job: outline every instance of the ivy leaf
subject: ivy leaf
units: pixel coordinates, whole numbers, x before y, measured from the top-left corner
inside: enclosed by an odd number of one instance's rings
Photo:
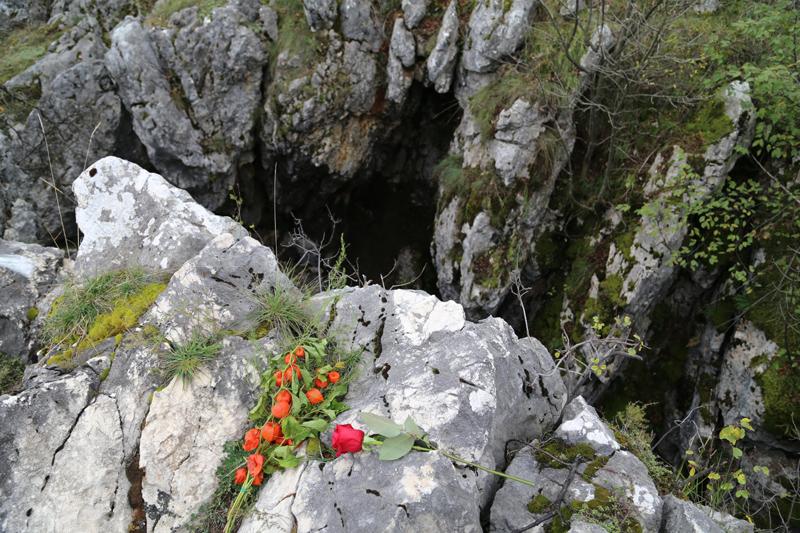
[[[384,436],[388,438],[396,437],[402,433],[403,428],[389,419],[388,418],[370,413],[361,413],[360,416],[361,420],[367,425],[371,432]]]
[[[412,435],[405,433],[401,433],[400,435],[385,439],[379,449],[379,459],[385,461],[397,460],[408,454],[411,450],[415,440]]]

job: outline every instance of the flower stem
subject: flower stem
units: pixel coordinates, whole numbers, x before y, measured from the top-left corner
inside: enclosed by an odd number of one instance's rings
[[[412,448],[418,451],[437,452],[450,459],[457,462],[462,463],[497,476],[505,478],[530,486],[535,487],[535,483],[529,480],[505,473],[490,469],[477,463],[472,462],[446,451],[437,449],[432,449],[416,445]]]

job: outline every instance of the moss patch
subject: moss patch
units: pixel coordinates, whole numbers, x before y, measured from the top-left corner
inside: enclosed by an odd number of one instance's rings
[[[552,503],[551,500],[542,494],[539,494],[534,497],[530,501],[527,506],[528,511],[534,514],[539,514],[544,512],[548,510]]]
[[[202,18],[210,15],[213,9],[227,4],[225,0],[162,0],[157,2],[152,10],[146,18],[146,22],[153,26],[166,26],[170,18],[173,14],[190,7],[197,6],[198,10],[198,15]]]
[[[698,135],[701,139],[702,144],[706,145],[717,142],[723,137],[734,131],[735,126],[725,112],[725,105],[720,97],[715,97],[703,102],[685,125],[685,129],[689,133]]]
[[[97,314],[82,334],[76,332],[59,344],[73,346],[54,355],[48,359],[48,364],[55,365],[65,368],[70,368],[75,355],[83,350],[93,347],[108,338],[118,336],[136,325],[141,315],[150,307],[161,292],[166,288],[166,283],[147,283],[134,292],[129,292],[113,301],[113,305],[108,311]],[[52,314],[58,315],[60,306],[66,305],[64,300],[54,303]]]
[[[569,445],[563,441],[559,440],[553,440],[535,451],[535,459],[544,466],[550,468],[558,469],[569,468],[579,457],[587,461],[591,461],[595,459],[597,454],[591,446],[585,443],[581,443],[574,445]]]
[[[0,84],[4,83],[32,65],[47,52],[49,45],[60,37],[62,31],[58,29],[57,25],[44,25],[30,26],[14,30],[0,40],[0,47],[4,52],[0,59]]]
[[[18,391],[21,385],[25,366],[19,359],[0,352],[0,395],[14,393]]]
[[[800,405],[800,369],[797,365],[793,365],[786,357],[778,356],[770,361],[765,371],[760,375],[756,379],[761,388],[765,407],[764,420],[764,427],[776,435],[788,436],[792,435],[793,425],[800,423],[800,416],[798,416],[798,405]]]

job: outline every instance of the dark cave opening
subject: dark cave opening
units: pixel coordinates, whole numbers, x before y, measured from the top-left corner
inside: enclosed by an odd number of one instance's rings
[[[433,175],[434,166],[447,154],[454,131],[461,119],[461,109],[452,93],[440,94],[415,82],[396,124],[380,134],[370,150],[369,160],[351,178],[332,175],[325,168],[315,167],[308,162],[280,155],[272,158],[274,167],[266,168],[255,166],[250,169],[251,179],[241,179],[237,191],[244,202],[238,207],[230,200],[220,212],[239,217],[266,245],[274,248],[277,240],[279,260],[294,263],[303,255],[290,245],[291,233],[301,224],[305,234],[314,242],[331,242],[326,249],[327,255],[336,254],[340,236],[344,237],[350,269],[374,283],[382,283],[387,287],[401,285],[437,294],[436,277],[430,253],[437,197],[437,184]],[[309,263],[302,266],[312,271],[316,265]],[[277,192],[273,200],[273,186]],[[273,229],[277,225],[277,239]]]

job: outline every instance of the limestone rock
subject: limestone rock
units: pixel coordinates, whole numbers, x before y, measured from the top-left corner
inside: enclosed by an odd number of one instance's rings
[[[712,518],[708,513],[708,509],[670,495],[664,496],[663,516],[661,530],[665,532],[710,533],[751,533],[754,529],[753,525],[743,520],[738,520],[723,513],[715,513],[716,517]]]
[[[115,85],[101,60],[85,61],[58,73],[44,89],[36,111],[30,114],[25,125],[14,139],[10,151],[11,161],[20,169],[24,177],[9,180],[8,189],[10,193],[25,200],[26,207],[12,212],[11,227],[26,225],[25,219],[35,212],[36,237],[43,242],[51,242],[55,236],[66,237],[73,241],[77,239],[73,210],[74,203],[69,190],[73,180],[84,170],[86,162],[115,151],[122,110],[121,103],[115,93]]]
[[[0,352],[18,358],[27,363],[35,344],[32,329],[33,323],[39,312],[37,306],[40,299],[54,287],[65,252],[56,248],[46,248],[39,245],[7,241],[0,239],[0,284],[3,296],[0,306]]]
[[[0,457],[4,457],[0,464],[0,530],[21,532],[42,530],[30,526],[39,521],[39,513],[50,514],[46,507],[41,507],[41,492],[46,486],[59,451],[68,440],[76,424],[92,398],[99,381],[98,375],[90,369],[84,368],[66,376],[54,376],[15,396],[0,396]],[[72,518],[76,515],[76,509],[71,509]],[[106,498],[114,498],[110,492]]]
[[[241,167],[253,160],[255,115],[260,103],[262,74],[266,58],[261,41],[254,31],[250,20],[232,5],[214,10],[208,19],[199,18],[196,9],[181,11],[173,17],[178,26],[164,29],[147,28],[135,19],[127,19],[111,32],[112,44],[105,61],[119,87],[119,95],[133,119],[133,129],[146,148],[150,163],[171,182],[192,192],[202,204],[214,209],[222,204]]]
[[[512,54],[521,46],[528,31],[534,14],[534,9],[538,4],[538,0],[513,0],[508,7],[505,0],[490,0],[477,3],[469,19],[469,31],[462,59],[463,69],[478,73],[484,73],[495,69],[500,59]]]
[[[239,439],[246,428],[250,408],[255,404],[259,382],[259,373],[250,363],[254,347],[249,341],[235,337],[228,337],[222,343],[222,348],[215,362],[198,372],[188,384],[175,379],[164,389],[155,393],[141,434],[139,466],[145,471],[142,493],[145,501],[148,532],[169,532],[187,525],[191,517],[212,495],[216,487],[215,472],[223,456],[223,446],[227,441]],[[257,342],[257,348],[265,353],[275,347],[266,340]]]
[[[246,231],[230,219],[214,215],[195,202],[186,191],[171,186],[159,175],[150,173],[135,164],[113,157],[106,157],[96,162],[74,181],[73,190],[77,201],[76,218],[83,235],[75,268],[80,275],[85,276],[122,267],[138,265],[147,269],[174,271],[203,248],[214,236],[228,232],[237,237],[246,237]]]
[[[427,77],[429,82],[433,84],[437,92],[444,93],[449,90],[453,79],[456,55],[458,50],[457,44],[458,40],[458,28],[459,24],[456,0],[451,0],[443,17],[442,24],[439,30],[434,48],[427,60]]]
[[[363,427],[357,418],[360,412],[378,413],[402,422],[409,415],[443,448],[489,467],[503,465],[506,441],[517,438],[528,439],[545,432],[557,418],[565,399],[565,390],[547,350],[533,340],[518,340],[507,324],[495,318],[476,323],[466,323],[461,306],[422,293],[405,290],[387,291],[375,286],[317,297],[321,306],[334,297],[335,312],[331,329],[345,344],[364,348],[357,377],[351,384],[345,401],[351,408],[336,421]],[[331,531],[383,529],[389,523],[394,530],[451,530],[480,531],[479,510],[488,503],[497,481],[489,476],[461,469],[437,454],[414,453],[396,462],[383,463],[371,455],[343,456],[328,464],[309,464],[299,478],[291,510],[300,531],[309,530],[313,524],[326,524]],[[262,492],[268,500],[255,506],[267,510],[279,494],[271,481]],[[287,499],[295,484],[277,479]],[[372,512],[364,514],[364,490],[368,488]],[[275,513],[272,518],[288,521],[288,514]]]
[[[311,29],[315,31],[330,29],[334,24],[337,18],[337,0],[303,0],[303,5],[308,24]]]
[[[577,397],[566,406],[563,412],[563,421],[556,431],[555,436],[571,445],[582,443],[590,445],[599,454],[609,456],[621,448],[610,430],[600,418],[594,408],[586,403],[582,397]]]
[[[413,29],[422,21],[426,13],[428,6],[430,0],[402,0],[402,4],[401,4],[408,28]]]
[[[288,278],[279,271],[277,261],[272,251],[249,237],[236,239],[231,233],[223,233],[212,240],[199,254],[188,261],[173,275],[165,291],[159,296],[146,320],[156,323],[168,339],[177,343],[187,342],[194,336],[209,336],[221,330],[235,330],[246,331],[258,326],[251,317],[257,306],[255,291],[268,291],[278,284],[286,290],[295,290]]]

